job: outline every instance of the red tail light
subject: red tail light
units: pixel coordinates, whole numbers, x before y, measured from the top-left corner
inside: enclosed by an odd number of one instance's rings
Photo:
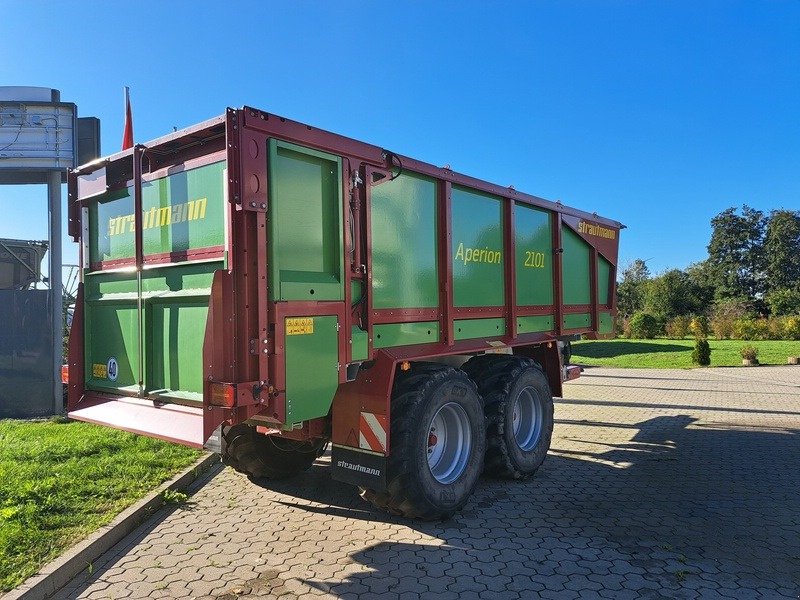
[[[69,382],[69,364],[65,364],[61,366],[61,380],[62,384],[68,384]]]
[[[236,389],[234,385],[222,383],[212,383],[210,386],[210,404],[223,407],[231,408],[235,406]]]

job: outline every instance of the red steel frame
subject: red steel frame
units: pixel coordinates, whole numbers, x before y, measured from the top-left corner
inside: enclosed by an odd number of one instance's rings
[[[100,269],[167,263],[175,259],[220,258],[227,252],[228,270],[216,272],[212,285],[203,356],[206,385],[202,415],[203,442],[219,424],[240,422],[254,417],[268,424],[278,425],[285,420],[284,317],[336,315],[341,327],[339,337],[340,385],[332,405],[332,432],[334,444],[358,448],[358,414],[363,411],[389,416],[392,379],[399,363],[447,355],[481,353],[490,348],[484,339],[455,341],[454,319],[501,316],[507,323],[505,334],[491,339],[542,362],[556,396],[561,394],[561,373],[555,341],[562,335],[581,333],[597,336],[600,307],[597,296],[597,256],[601,253],[612,266],[609,285],[612,290],[617,267],[617,242],[589,236],[579,231],[578,222],[589,221],[619,232],[622,224],[403,156],[401,169],[437,179],[438,263],[440,302],[439,308],[374,309],[372,299],[371,188],[392,177],[395,155],[373,146],[251,108],[228,109],[225,115],[76,170],[70,178],[69,232],[77,240],[80,235],[80,202],[76,177],[104,167],[119,169],[109,185],[134,185],[136,224],[136,254],[134,260],[110,261],[91,265]],[[274,302],[269,300],[267,270],[268,138],[276,138],[334,154],[342,158],[345,300],[341,302]],[[227,162],[227,245],[179,254],[143,256],[141,233],[141,182],[164,175],[174,165],[195,166],[225,158]],[[451,195],[453,184],[465,186],[503,198],[505,303],[497,307],[461,308],[453,305]],[[516,202],[551,210],[554,293],[552,306],[516,306],[514,218]],[[591,305],[562,306],[561,225],[568,226],[591,245]],[[440,342],[376,350],[373,345],[373,325],[435,320],[440,322]],[[83,389],[83,303],[80,289],[69,355],[70,370],[69,410],[113,398]],[[350,331],[355,323],[368,332],[368,369],[362,369],[355,381],[347,382],[346,364],[351,362]],[[233,408],[213,407],[208,401],[212,381],[237,385],[237,406]],[[554,328],[550,332],[517,334],[517,317],[531,315],[554,315]],[[591,313],[591,328],[567,330],[563,327],[564,314]],[[364,299],[354,307],[351,299],[351,281],[362,280]],[[296,435],[320,435],[323,427],[313,426]],[[613,313],[616,308],[613,298],[601,308]],[[145,156],[150,170],[142,173]]]

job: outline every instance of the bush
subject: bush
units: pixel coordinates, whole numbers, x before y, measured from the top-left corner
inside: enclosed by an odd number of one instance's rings
[[[695,346],[691,356],[692,362],[701,366],[706,366],[710,365],[711,350],[708,342],[706,339],[698,338],[695,343]]]
[[[767,319],[759,319],[743,318],[735,321],[733,331],[735,338],[745,340],[765,340],[770,339],[769,325]]]
[[[630,337],[641,339],[654,339],[660,330],[657,318],[652,314],[644,312],[634,313],[629,322],[630,332]]]
[[[677,316],[666,323],[665,328],[667,337],[674,339],[682,339],[686,337],[689,332],[691,319],[687,316]]]
[[[730,339],[734,333],[734,328],[735,320],[729,317],[724,316],[722,317],[716,317],[710,320],[710,328],[714,335],[718,339]]]
[[[783,339],[790,340],[800,340],[800,316],[793,316],[785,318],[783,325]]]
[[[749,307],[747,301],[734,299],[732,300],[720,301],[714,306],[713,313],[710,325],[715,337],[719,339],[731,339],[734,335],[734,328],[735,322],[739,319],[747,317],[749,312]]]
[[[751,345],[746,345],[741,348],[740,353],[743,359],[754,361],[757,360],[758,352],[758,348]]]
[[[707,338],[710,332],[709,321],[707,317],[701,315],[692,318],[689,327],[691,331],[697,339],[703,339]]]

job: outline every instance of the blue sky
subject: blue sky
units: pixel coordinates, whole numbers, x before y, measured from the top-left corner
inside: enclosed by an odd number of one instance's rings
[[[369,142],[418,158],[622,221],[628,226],[621,239],[621,264],[644,257],[654,272],[704,259],[713,216],[725,208],[746,203],[759,209],[800,208],[800,2],[794,0],[754,2],[610,1],[494,3],[484,2],[150,2],[57,2],[0,0],[0,85],[37,85],[61,89],[63,99],[77,103],[80,115],[101,118],[103,153],[119,150],[123,124],[122,87],[131,86],[136,140],[144,141],[224,112],[226,106],[250,105]],[[0,187],[0,237],[40,237],[46,235],[44,190]],[[76,247],[65,246],[65,259],[75,260]]]

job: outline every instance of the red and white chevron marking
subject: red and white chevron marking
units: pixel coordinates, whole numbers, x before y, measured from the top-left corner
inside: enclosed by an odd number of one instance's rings
[[[387,448],[387,416],[383,415],[362,412],[360,413],[359,436],[359,446],[360,448],[377,452],[385,452]]]

